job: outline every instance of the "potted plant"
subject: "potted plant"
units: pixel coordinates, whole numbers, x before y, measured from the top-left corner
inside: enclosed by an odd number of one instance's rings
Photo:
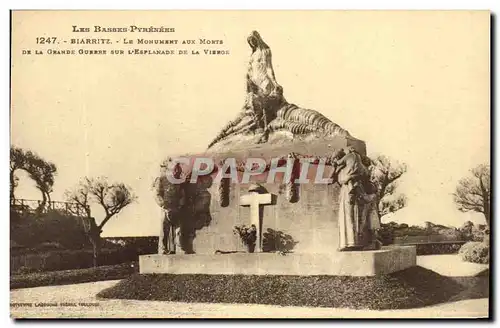
[[[253,253],[255,250],[257,235],[256,237],[257,231],[256,226],[252,224],[250,227],[244,226],[246,225],[235,226],[233,230],[234,234],[239,236],[243,243],[247,248],[249,253]]]

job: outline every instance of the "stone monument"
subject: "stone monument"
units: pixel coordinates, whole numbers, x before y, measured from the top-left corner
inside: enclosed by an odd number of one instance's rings
[[[268,193],[259,194],[259,190],[258,186],[251,186],[249,189],[249,194],[240,196],[240,206],[250,206],[250,217],[251,225],[255,226],[257,230],[256,235],[256,252],[263,252],[262,243],[262,219],[261,210],[263,205],[267,205],[272,204],[272,195]]]
[[[162,164],[169,169],[163,171],[156,183],[157,202],[165,212],[161,226],[159,254],[140,256],[140,273],[155,273],[256,274],[341,275],[366,276],[393,272],[416,265],[415,247],[380,247],[373,233],[380,225],[375,208],[375,192],[367,174],[366,146],[364,142],[353,137],[350,133],[315,110],[304,109],[285,100],[283,87],[276,80],[270,48],[255,30],[247,38],[251,52],[246,78],[247,92],[243,107],[237,117],[223,128],[204,153],[178,156],[189,160],[180,164],[171,158]],[[234,227],[251,225],[257,228],[255,253],[249,253],[238,236],[233,233]],[[201,175],[194,168],[201,158],[210,158],[214,165],[203,169],[205,174]],[[257,158],[264,169],[256,174],[249,174],[248,162]],[[167,180],[168,174],[182,182],[175,187]],[[172,235],[172,225],[179,237],[168,239],[163,236]],[[177,240],[178,247],[168,246],[169,240]],[[182,251],[164,251],[175,248]],[[178,217],[174,220],[168,219],[173,215]]]

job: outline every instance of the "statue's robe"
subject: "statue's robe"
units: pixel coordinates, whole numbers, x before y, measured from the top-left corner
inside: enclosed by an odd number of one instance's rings
[[[362,242],[365,246],[365,249],[378,249],[381,245],[377,245],[378,241],[375,232],[381,227],[380,220],[378,213],[377,202],[377,196],[376,192],[371,194],[365,194],[361,195],[363,203],[362,222],[361,228],[362,238]]]
[[[156,202],[162,209],[161,225],[159,237],[158,250],[158,254],[172,254],[176,253],[176,249],[180,242],[179,240],[180,234],[180,219],[181,209],[184,202],[184,192],[181,184],[175,184],[167,180],[166,174],[156,178],[154,188],[155,186]]]
[[[358,153],[352,151],[336,162],[338,174],[337,180],[341,187],[339,198],[339,250],[352,249],[361,249],[368,245],[371,241],[369,237],[371,230],[377,228],[378,221],[378,217],[374,209],[375,199],[375,195],[366,195],[364,184],[369,180],[369,174],[367,168],[362,164],[361,157]]]
[[[275,117],[280,104],[284,101],[283,94],[283,88],[276,80],[272,63],[272,55],[269,46],[263,41],[258,32],[255,31],[249,36],[248,41],[252,48],[252,52],[248,66],[246,79],[247,85],[247,96],[245,101],[244,110],[251,112],[254,118],[255,126],[258,130],[264,130],[267,126]]]

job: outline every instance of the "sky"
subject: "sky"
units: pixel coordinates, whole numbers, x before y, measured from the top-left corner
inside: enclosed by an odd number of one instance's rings
[[[154,201],[151,185],[158,172],[160,162],[169,155],[202,152],[226,122],[236,116],[244,101],[246,68],[250,53],[245,37],[256,29],[272,50],[276,79],[283,86],[286,99],[300,106],[317,110],[358,138],[366,141],[368,155],[383,154],[408,165],[408,171],[401,180],[398,190],[408,196],[408,206],[383,220],[422,225],[426,221],[460,227],[466,220],[484,223],[481,214],[459,212],[453,203],[452,193],[459,179],[467,175],[470,169],[482,163],[489,163],[490,131],[489,12],[348,12],[293,11],[283,12],[55,12],[15,12],[13,19],[11,141],[13,145],[32,150],[58,166],[58,173],[51,199],[61,201],[65,190],[73,187],[84,176],[101,176],[130,185],[139,199],[105,225],[103,236],[158,235],[160,210]],[[61,40],[84,37],[170,39],[206,39],[223,40],[223,45],[187,45],[185,49],[227,49],[231,54],[222,56],[70,55],[21,55],[22,49],[114,49],[155,48],[150,46],[116,44],[111,46],[89,45],[35,45],[35,39],[41,36],[54,36]],[[156,26],[175,27],[176,33],[108,34],[82,33],[75,36],[71,26],[132,26]],[[32,199],[40,198],[31,181],[20,171],[20,185],[16,192],[17,197]],[[93,210],[98,221],[101,214],[95,206]]]

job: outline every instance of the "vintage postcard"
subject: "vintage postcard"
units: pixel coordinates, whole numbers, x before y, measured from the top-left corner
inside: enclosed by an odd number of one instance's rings
[[[11,12],[10,271],[10,310],[14,318],[490,318],[490,11],[80,11],[20,10]]]

